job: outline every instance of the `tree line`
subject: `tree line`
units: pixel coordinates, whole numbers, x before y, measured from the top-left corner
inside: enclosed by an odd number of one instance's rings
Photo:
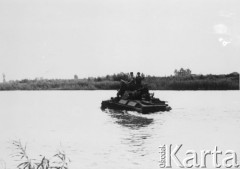
[[[10,82],[0,83],[0,90],[115,90],[119,89],[120,85],[120,80],[128,80],[129,74],[127,73],[117,73],[119,74],[108,75],[101,77],[96,77],[80,79],[76,78],[72,79],[35,79],[33,80],[27,79],[12,81]],[[232,74],[214,75],[199,75],[177,76],[172,76],[160,77],[147,75],[143,81],[143,84],[147,86],[151,90],[239,90],[239,73],[230,73]]]

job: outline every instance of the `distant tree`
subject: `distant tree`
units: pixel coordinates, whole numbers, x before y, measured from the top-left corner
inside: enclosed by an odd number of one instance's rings
[[[111,79],[110,75],[106,75],[105,79],[106,77],[106,80],[110,80]]]
[[[179,72],[180,74],[180,76],[184,76],[185,71],[182,67]]]
[[[74,79],[77,80],[78,80],[78,76],[76,75],[74,75]]]
[[[113,80],[114,81],[127,80],[128,78],[128,74],[123,73],[122,71],[121,73],[117,74],[115,74],[112,76]]]
[[[102,81],[102,78],[100,77],[98,77],[94,80],[99,82]]]
[[[186,69],[180,68],[179,70],[175,69],[174,71],[174,75],[177,76],[181,77],[190,76],[191,74],[191,70],[190,69]]]
[[[178,76],[178,70],[176,68],[174,71],[174,75],[177,76]]]
[[[19,81],[21,83],[28,83],[30,81],[28,79],[24,79]]]
[[[228,75],[236,76],[239,76],[239,73],[237,72],[233,72]]]
[[[186,75],[191,75],[191,70],[190,69],[186,69]]]
[[[4,73],[2,74],[3,76],[3,83],[7,82],[6,81],[6,77]]]

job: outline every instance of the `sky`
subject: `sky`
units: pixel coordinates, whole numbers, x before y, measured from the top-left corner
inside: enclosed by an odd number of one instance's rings
[[[142,72],[149,75],[166,76],[173,74],[175,69],[188,68],[195,74],[227,74],[235,71],[240,72],[240,0],[100,0],[0,0],[0,73],[6,75],[6,80],[45,78],[73,78],[75,74],[80,78],[105,75],[122,72]]]

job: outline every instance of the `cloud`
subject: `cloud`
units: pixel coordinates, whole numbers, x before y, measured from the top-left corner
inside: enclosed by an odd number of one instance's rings
[[[219,16],[227,18],[230,18],[234,16],[234,13],[233,12],[221,11],[220,10]]]
[[[222,24],[218,24],[214,26],[214,32],[217,34],[228,34],[228,27],[226,25]]]

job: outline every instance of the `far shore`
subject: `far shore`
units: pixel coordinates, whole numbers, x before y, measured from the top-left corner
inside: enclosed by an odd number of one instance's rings
[[[23,90],[83,90],[118,90],[120,87],[120,79],[127,80],[127,74],[119,73],[120,74],[109,75],[102,77],[90,78],[80,79],[74,78],[76,79],[36,79],[32,80],[28,79],[19,80],[0,83],[0,91]],[[239,73],[232,73],[231,74],[219,75],[199,75],[177,76],[170,76],[162,77],[150,76],[146,76],[142,84],[147,85],[150,90],[209,90],[239,90]]]

